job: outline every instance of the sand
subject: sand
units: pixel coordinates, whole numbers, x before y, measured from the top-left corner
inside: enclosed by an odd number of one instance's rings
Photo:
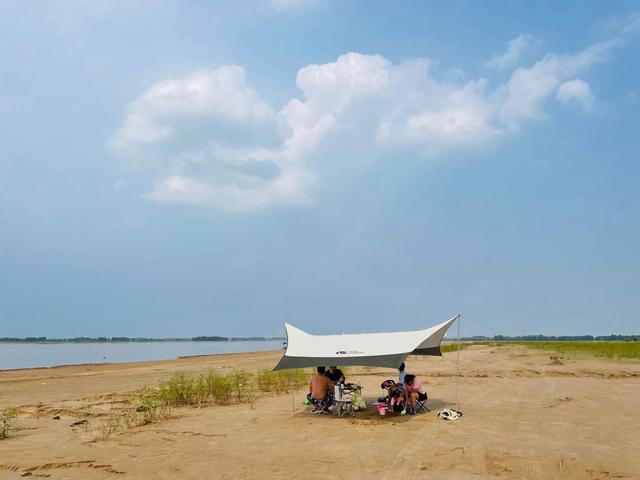
[[[465,415],[456,423],[437,419],[437,411],[456,403],[455,352],[441,357],[409,358],[407,370],[420,376],[427,385],[432,412],[415,416],[379,417],[373,407],[351,419],[312,415],[302,403],[304,390],[295,392],[294,411],[290,394],[260,398],[249,404],[173,409],[170,418],[148,425],[105,433],[106,420],[117,411],[129,391],[152,385],[176,371],[194,372],[242,368],[250,370],[274,366],[282,351],[222,355],[130,364],[79,366],[0,372],[0,408],[19,407],[18,430],[0,442],[0,479],[36,478],[65,479],[103,479],[114,478],[151,479],[283,478],[316,479],[470,479],[474,478],[579,479],[640,478],[640,364],[585,358],[559,358],[549,353],[518,347],[473,346],[460,352],[463,374],[459,384],[460,408]],[[348,379],[363,384],[366,399],[373,400],[382,393],[378,384],[395,374],[389,369],[353,368]],[[70,426],[79,420],[88,420],[84,425]]]

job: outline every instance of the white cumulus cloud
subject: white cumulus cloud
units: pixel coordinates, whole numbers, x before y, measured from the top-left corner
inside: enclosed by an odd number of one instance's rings
[[[464,75],[436,75],[428,59],[414,59],[396,64],[381,56],[351,52],[340,56],[332,63],[306,65],[297,72],[296,83],[301,93],[279,108],[268,105],[246,81],[244,69],[237,65],[195,72],[183,78],[162,81],[152,85],[130,104],[121,127],[109,141],[110,148],[129,167],[149,177],[153,187],[146,197],[159,202],[183,203],[230,211],[246,211],[279,205],[300,205],[312,201],[315,182],[325,165],[337,166],[355,155],[374,159],[393,149],[431,159],[453,149],[477,149],[514,134],[527,123],[545,117],[545,107],[554,97],[561,102],[578,101],[586,108],[592,98],[589,85],[575,76],[586,73],[595,65],[605,61],[611,49],[622,44],[630,34],[626,26],[620,35],[573,53],[548,54],[529,67],[516,68],[505,83],[493,86],[483,78],[464,80]]]
[[[152,175],[155,188],[147,197],[164,202],[188,203],[231,210],[246,210],[294,199],[298,202],[304,200],[304,195],[287,184],[295,176],[301,184],[309,176],[292,169],[283,173],[277,153],[269,149],[281,143],[284,134],[280,132],[276,112],[246,83],[244,69],[238,66],[224,66],[217,69],[198,71],[184,78],[162,81],[153,85],[129,106],[122,128],[109,140],[109,147],[132,169]]]
[[[581,79],[575,79],[563,83],[559,88],[557,92],[556,97],[559,101],[565,105],[574,101],[581,105],[584,110],[586,111],[590,110],[593,103],[593,98],[589,84]]]

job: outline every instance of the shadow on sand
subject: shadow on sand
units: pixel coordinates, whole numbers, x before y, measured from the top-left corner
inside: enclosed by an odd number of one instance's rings
[[[334,419],[337,421],[351,421],[357,423],[363,422],[368,423],[374,422],[377,423],[403,423],[415,418],[425,416],[437,416],[438,411],[444,408],[451,408],[455,406],[454,402],[449,401],[437,398],[429,399],[427,405],[430,411],[420,413],[415,416],[407,415],[401,415],[399,412],[389,413],[383,416],[380,415],[375,404],[377,397],[363,397],[367,405],[365,409],[354,412],[354,416],[348,415],[339,417],[330,413],[318,415],[312,413],[310,406],[302,411],[296,413],[295,416],[302,418],[317,418]]]

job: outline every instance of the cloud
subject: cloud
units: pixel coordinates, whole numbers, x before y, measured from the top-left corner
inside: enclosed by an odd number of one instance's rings
[[[547,104],[555,97],[559,102],[579,101],[586,109],[592,99],[588,83],[575,78],[606,60],[611,50],[623,44],[630,34],[626,26],[621,34],[573,53],[548,54],[529,67],[516,68],[505,83],[493,86],[484,78],[464,80],[464,75],[436,75],[428,59],[414,59],[396,64],[379,55],[368,55],[352,52],[339,56],[334,62],[307,65],[297,72],[296,83],[301,95],[289,100],[279,109],[268,105],[246,81],[244,69],[234,65],[196,72],[183,78],[157,82],[129,105],[122,127],[109,139],[109,147],[130,168],[150,177],[153,188],[146,196],[154,201],[187,204],[238,212],[282,205],[304,205],[312,201],[316,182],[325,168],[341,168],[340,163],[355,158],[375,159],[399,151],[426,159],[441,158],[447,152],[481,149],[517,132],[528,123],[545,117]]]
[[[123,126],[111,141],[113,148],[125,151],[143,145],[162,144],[177,140],[182,135],[192,135],[197,129],[207,129],[207,140],[212,136],[233,143],[233,139],[227,134],[221,137],[220,130],[250,129],[254,126],[262,126],[274,121],[274,113],[269,105],[262,101],[256,92],[246,85],[244,69],[238,66],[226,66],[213,70],[198,71],[182,79],[161,81],[153,85],[133,103],[130,107]]]
[[[559,88],[556,95],[557,100],[566,105],[574,101],[580,104],[585,111],[590,110],[593,103],[593,98],[589,84],[581,79],[575,79],[563,83]]]
[[[278,151],[270,149],[281,144],[285,134],[279,131],[278,116],[246,82],[244,68],[237,66],[224,66],[217,69],[198,71],[184,78],[161,81],[153,85],[133,102],[128,109],[123,125],[108,142],[109,147],[132,170],[151,174],[155,188],[147,197],[162,202],[188,203],[235,211],[253,209],[276,203],[299,203],[305,201],[305,195],[295,188],[302,186],[310,175],[280,161],[282,156]]]
[[[494,55],[487,63],[488,66],[502,70],[515,64],[519,60],[521,56],[531,45],[534,36],[527,34],[521,34],[508,42],[507,49],[504,53]]]
[[[623,37],[619,36],[602,42],[598,42],[576,53],[564,54],[548,54],[529,68],[517,68],[512,74],[507,83],[499,87],[495,93],[495,101],[500,104],[499,119],[502,124],[512,129],[520,126],[523,122],[538,119],[544,116],[544,109],[545,103],[559,87],[561,83],[579,74],[586,72],[595,65],[606,61],[612,49],[622,45],[624,41]]]

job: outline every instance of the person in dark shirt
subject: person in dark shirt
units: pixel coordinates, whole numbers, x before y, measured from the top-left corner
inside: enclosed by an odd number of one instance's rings
[[[325,372],[325,375],[333,382],[337,382],[344,383],[345,381],[345,377],[342,371],[335,366],[330,366],[328,371]]]

